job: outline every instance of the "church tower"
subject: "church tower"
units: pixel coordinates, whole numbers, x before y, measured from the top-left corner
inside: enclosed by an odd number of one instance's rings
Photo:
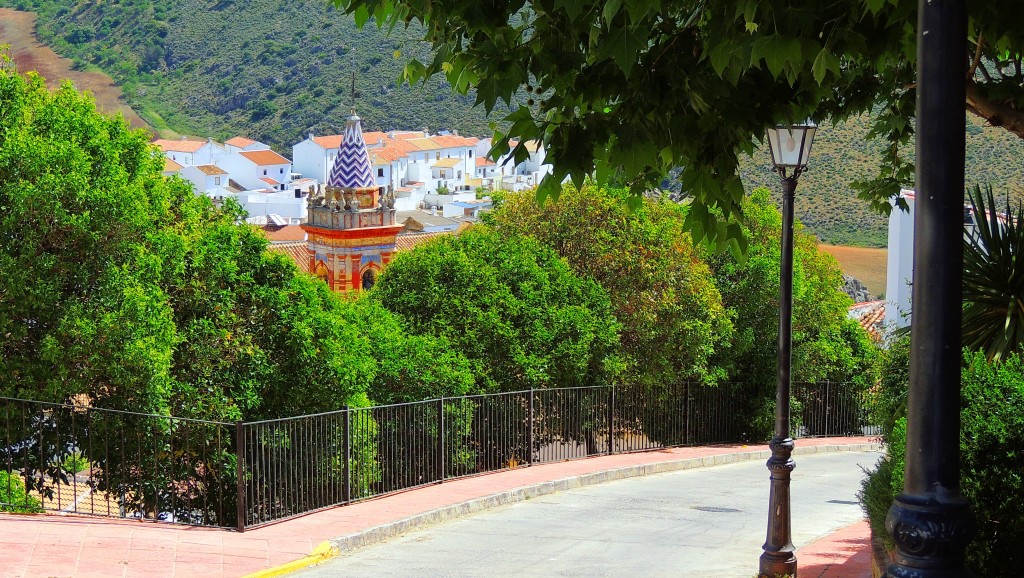
[[[325,280],[333,290],[345,292],[370,288],[376,281],[377,276],[395,253],[396,237],[403,225],[395,223],[394,195],[390,188],[386,193],[375,185],[371,165],[361,130],[361,120],[354,111],[346,124],[341,145],[325,187],[309,196],[308,222],[300,226],[307,232],[310,264],[309,271]]]

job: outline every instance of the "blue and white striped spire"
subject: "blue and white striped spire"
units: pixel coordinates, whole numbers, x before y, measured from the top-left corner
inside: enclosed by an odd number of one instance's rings
[[[361,128],[361,119],[353,112],[346,124],[341,145],[328,179],[328,186],[344,188],[371,188],[376,186],[372,174],[372,169]]]

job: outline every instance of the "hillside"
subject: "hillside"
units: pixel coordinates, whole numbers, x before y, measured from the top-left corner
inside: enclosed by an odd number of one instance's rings
[[[483,111],[472,109],[473,97],[456,96],[440,81],[426,87],[398,86],[397,81],[406,57],[426,58],[429,48],[410,32],[396,29],[389,38],[371,25],[359,30],[350,17],[326,8],[326,0],[123,0],[112,2],[68,2],[64,0],[4,0],[0,4],[39,14],[36,30],[40,40],[84,69],[96,66],[111,75],[123,89],[128,103],[165,137],[179,133],[224,139],[239,133],[267,142],[285,153],[310,130],[320,133],[339,132],[351,108],[351,72],[357,72],[358,109],[368,131],[428,126],[432,130],[456,128],[477,134],[490,134]]]
[[[396,29],[389,37],[370,25],[359,31],[350,17],[327,8],[325,0],[116,0],[101,2],[57,0],[0,0],[0,5],[39,13],[36,30],[40,40],[74,62],[76,69],[102,71],[113,77],[123,90],[128,104],[165,138],[185,134],[224,139],[239,133],[269,143],[284,154],[311,130],[319,134],[340,132],[350,108],[351,73],[355,68],[359,94],[357,108],[367,130],[402,128],[456,129],[466,134],[489,135],[488,121],[500,120],[501,110],[487,119],[481,109],[472,108],[474,97],[453,95],[447,84],[436,80],[426,87],[400,86],[398,80],[403,63],[410,57],[427,58],[429,48],[417,39],[416,31]],[[824,126],[815,140],[810,169],[801,179],[797,194],[796,214],[810,230],[828,243],[885,246],[886,219],[870,211],[866,202],[858,200],[847,183],[875,175],[882,143],[866,141],[867,119],[855,119],[839,126]],[[967,163],[969,183],[992,183],[998,191],[1019,190],[1024,182],[1024,143],[1000,129],[982,126],[969,115]],[[761,152],[741,163],[742,176],[748,188],[764,185],[778,192],[778,177],[771,172],[768,152]]]

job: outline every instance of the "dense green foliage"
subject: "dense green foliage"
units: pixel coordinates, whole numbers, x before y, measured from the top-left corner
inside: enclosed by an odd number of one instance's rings
[[[26,491],[25,483],[20,475],[0,470],[0,512],[34,513],[42,511],[41,503],[38,498]]]
[[[484,134],[488,127],[483,111],[472,109],[472,97],[454,95],[442,80],[421,88],[398,84],[403,63],[394,56],[428,58],[429,47],[416,40],[417,32],[396,30],[391,36],[375,29],[358,30],[350,17],[329,9],[323,0],[259,0],[242,2],[234,0],[171,1],[139,0],[70,3],[62,0],[5,0],[0,4],[39,13],[37,32],[42,41],[81,67],[97,67],[112,76],[125,93],[128,103],[155,129],[170,137],[174,132],[223,139],[239,134],[261,140],[286,153],[311,130],[319,134],[340,133],[351,108],[351,73],[356,71],[359,113],[367,130],[456,128],[468,133]]]
[[[216,209],[205,199],[194,195],[187,183],[162,178],[160,157],[151,151],[144,132],[129,130],[123,120],[98,116],[91,101],[68,87],[50,94],[36,76],[22,77],[5,68],[0,79],[0,208],[0,392],[25,398],[63,400],[74,394],[88,394],[98,406],[226,420],[293,413],[334,408],[344,403],[363,404],[376,370],[367,340],[342,315],[351,305],[338,300],[323,284],[297,273],[286,258],[266,252],[263,235],[239,223],[238,211]]]
[[[589,185],[580,190],[567,186],[557,200],[539,206],[531,193],[506,194],[491,220],[499,231],[528,234],[558,252],[576,272],[594,279],[608,292],[621,325],[622,350],[630,368],[621,379],[627,383],[658,387],[694,378],[712,384],[730,380],[744,389],[747,406],[736,410],[752,420],[757,438],[770,430],[776,366],[781,217],[767,190],[759,189],[742,204],[748,224],[743,233],[750,240],[746,260],[694,249],[684,230],[686,207],[647,199],[631,212],[622,201],[625,191],[605,191]],[[793,380],[800,381],[849,381],[860,391],[871,385],[876,348],[862,328],[846,316],[850,299],[838,290],[842,277],[832,256],[818,250],[815,238],[798,230],[795,253],[794,284]]]
[[[644,385],[657,385],[688,380],[699,380],[712,383],[725,377],[712,363],[712,357],[721,348],[727,347],[731,334],[731,323],[707,266],[701,260],[681,225],[686,214],[680,206],[666,202],[647,201],[635,211],[626,210],[623,193],[600,191],[590,184],[579,190],[567,185],[557,201],[539,205],[531,193],[509,194],[492,220],[499,231],[531,236],[555,250],[580,275],[594,279],[606,290],[611,299],[614,313],[622,325],[620,333],[623,350],[630,364],[624,380]]]
[[[746,218],[743,234],[750,242],[745,260],[738,260],[730,254],[705,254],[724,304],[734,315],[734,332],[730,348],[722,352],[717,361],[734,381],[745,384],[750,415],[757,416],[756,431],[770,432],[776,378],[781,229],[781,215],[765,189],[758,189],[745,199],[742,208]],[[817,248],[817,241],[797,223],[794,242],[792,348],[792,379],[797,382],[834,381],[855,383],[859,391],[871,385],[876,348],[864,330],[846,315],[851,299],[840,291],[841,273],[833,257]]]
[[[1012,351],[1019,350],[1024,342],[1024,303],[1021,299],[1024,294],[1024,264],[1020,261],[1024,250],[1024,205],[1018,203],[1015,211],[1007,201],[1001,214],[997,209],[992,189],[988,188],[984,194],[977,186],[969,195],[975,216],[975,225],[971,235],[965,239],[964,254],[964,305],[962,322],[964,346],[970,349],[981,349],[992,359],[997,360]]]
[[[397,257],[389,264],[369,296],[408,321],[410,333],[444,339],[469,358],[474,378],[473,392],[517,391],[534,388],[565,387],[608,384],[622,368],[618,356],[617,326],[607,294],[594,282],[577,276],[554,252],[527,238],[502,234],[478,226],[457,236],[442,237]]]
[[[1000,361],[989,361],[982,352],[972,353],[967,351],[962,375],[961,444],[961,492],[969,500],[978,525],[978,532],[967,550],[969,569],[979,576],[1016,576],[1024,572],[1024,558],[1019,545],[1024,536],[1024,503],[1019,499],[1024,492],[1024,361],[1018,352],[1010,353]],[[902,474],[905,462],[906,418],[901,416],[893,422],[886,435],[890,453],[865,480],[861,498],[876,534],[884,535],[884,520],[890,504],[903,487]],[[905,400],[907,384],[905,379],[884,380],[881,395],[895,406]],[[904,355],[901,370],[906,376],[907,359]]]

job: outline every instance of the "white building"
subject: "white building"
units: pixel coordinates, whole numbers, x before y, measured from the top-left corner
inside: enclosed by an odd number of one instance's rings
[[[217,161],[224,157],[227,153],[226,149],[212,140],[191,140],[184,137],[178,140],[168,139],[157,139],[152,143],[163,151],[164,156],[183,166],[217,164]]]
[[[910,324],[911,302],[911,285],[913,274],[913,246],[915,191],[903,189],[899,195],[907,202],[909,210],[904,211],[894,205],[889,217],[887,275],[885,299],[886,303],[885,323],[888,328],[904,327]]]
[[[179,170],[179,175],[184,179],[192,183],[194,191],[198,194],[202,194],[215,199],[224,196],[230,177],[228,172],[215,165],[197,165],[193,166],[185,166]]]
[[[228,153],[232,153],[246,151],[269,150],[270,146],[260,142],[240,136],[237,136],[224,142],[224,147]]]
[[[288,186],[292,179],[292,163],[286,158],[271,150],[256,150],[254,151],[241,151],[225,156],[218,165],[231,174],[231,178],[247,190],[269,189],[275,191],[289,191]]]

